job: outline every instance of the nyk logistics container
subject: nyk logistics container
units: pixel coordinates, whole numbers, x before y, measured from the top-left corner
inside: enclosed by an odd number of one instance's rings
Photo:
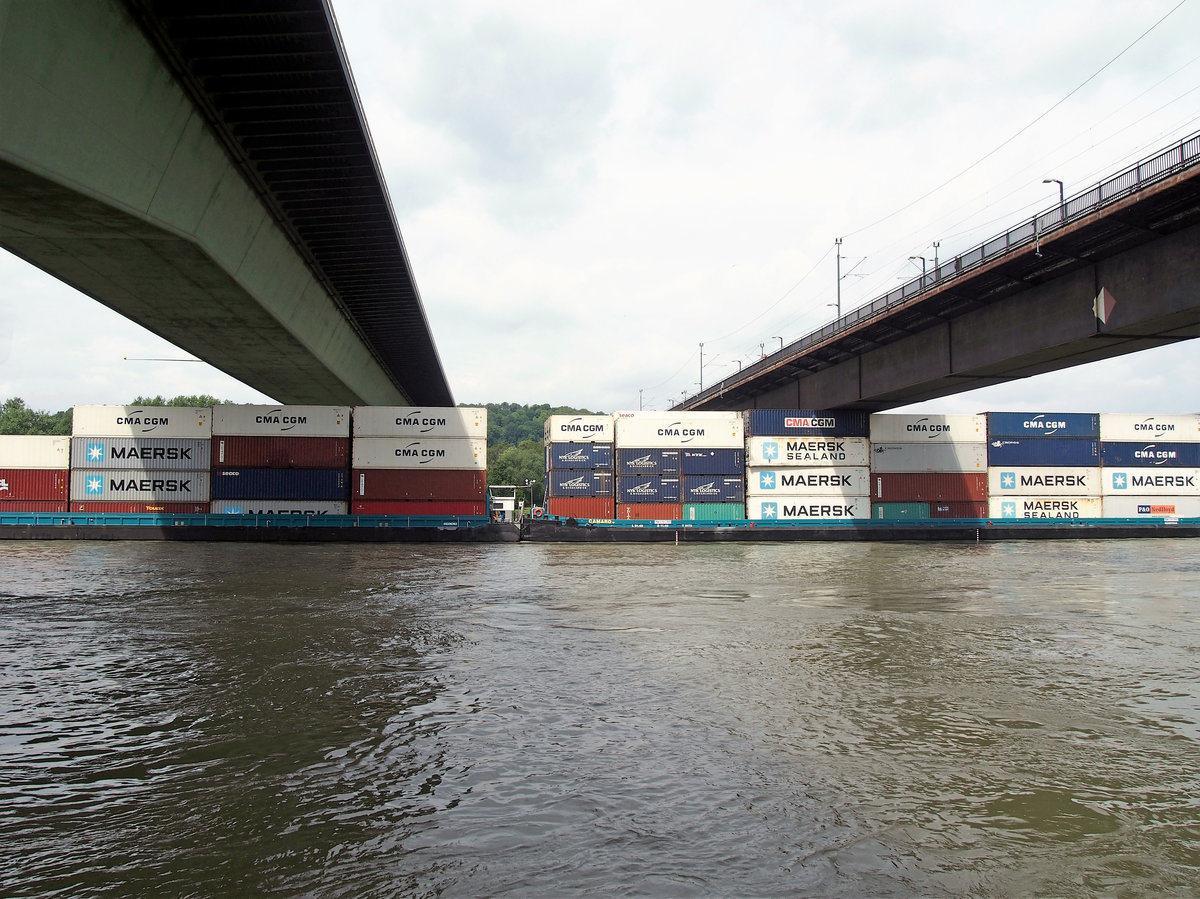
[[[612,497],[614,492],[614,479],[611,471],[584,469],[556,469],[548,472],[547,495],[553,497],[579,496],[584,497]]]
[[[683,503],[719,504],[742,503],[745,498],[745,485],[743,477],[739,475],[685,475],[681,478]]]
[[[473,438],[356,437],[352,444],[352,468],[424,468],[470,470],[474,469],[487,470],[486,440]]]
[[[212,436],[348,438],[350,434],[350,408],[343,406],[292,405],[255,405],[219,404],[212,409]]]
[[[859,437],[866,438],[870,436],[869,417],[865,412],[844,410],[752,409],[744,413],[745,430],[746,436],[839,437]]]
[[[211,437],[211,407],[96,406],[74,406],[72,420],[72,436],[122,437],[175,437],[182,438]]]
[[[211,467],[210,438],[75,437],[71,439],[71,468],[76,469],[118,469],[151,471],[162,470],[187,470],[206,471]]]
[[[987,435],[986,417],[982,415],[960,414],[938,415],[888,414],[872,414],[869,419],[870,429],[870,440],[874,443],[984,443]]]
[[[989,518],[998,519],[1089,519],[1102,517],[1102,500],[1098,497],[1024,496],[994,496],[989,499]]]
[[[615,442],[618,447],[674,448],[693,447],[741,449],[744,445],[744,429],[740,412],[640,412],[619,412],[615,414]]]
[[[1033,413],[1011,412],[988,412],[986,416],[988,437],[1085,438],[1096,439],[1100,438],[1099,415],[1092,413],[1059,413],[1041,412]]]
[[[867,438],[826,438],[750,437],[746,444],[746,463],[748,467],[814,466],[825,467],[866,467],[869,463],[869,448]]]
[[[870,468],[873,474],[879,472],[917,473],[922,472],[985,472],[987,467],[987,445],[982,442],[937,442],[925,444],[917,443],[872,443]]]
[[[75,470],[70,473],[70,501],[75,502],[183,502],[207,504],[211,498],[209,471],[181,471],[107,470]]]
[[[991,497],[1009,495],[1080,496],[1101,496],[1103,482],[1101,469],[1097,467],[1009,467],[989,467],[987,478],[988,493]]]
[[[1200,443],[1174,442],[1153,442],[1139,443],[1117,442],[1102,442],[1100,449],[1102,466],[1107,467],[1127,467],[1200,468]]]
[[[1103,472],[1102,491],[1105,496],[1200,496],[1200,468],[1147,469],[1143,468],[1104,468]]]
[[[398,469],[353,469],[351,476],[352,499],[377,500],[452,500],[485,501],[487,491],[485,470]]]
[[[38,501],[50,501],[63,502],[68,500],[69,472],[65,469],[38,469],[0,468],[0,503]]]
[[[359,406],[352,409],[353,437],[469,438],[487,440],[487,408],[462,407]]]
[[[1153,518],[1157,517],[1196,518],[1200,517],[1200,496],[1165,496],[1143,497],[1108,495],[1103,498],[1103,515],[1107,518]]]
[[[663,504],[682,504],[681,483],[679,477],[633,476],[622,476],[617,478],[616,500],[618,504],[640,503]]]
[[[52,469],[65,470],[70,467],[70,438],[65,436],[23,435],[2,435],[0,439],[0,469]]]
[[[1100,465],[1100,443],[1096,440],[1081,438],[1039,438],[1035,437],[1015,438],[1001,438],[990,439],[987,444],[987,459],[989,467],[1058,467],[1091,468]]]
[[[614,439],[613,418],[607,415],[588,415],[554,414],[547,418],[544,425],[544,443],[548,445],[555,443],[613,443]]]
[[[288,515],[303,516],[344,515],[348,514],[348,505],[347,501],[310,500],[293,502],[278,500],[214,500],[210,505],[210,514],[247,515]]]
[[[1152,440],[1163,440],[1176,443],[1200,442],[1200,414],[1156,415],[1113,413],[1100,413],[1100,440],[1107,442],[1148,442]]]
[[[865,497],[848,497],[837,495],[823,496],[805,496],[768,498],[764,496],[754,496],[747,499],[747,518],[753,520],[771,521],[780,520],[812,521],[827,520],[865,520],[871,517],[870,501]]]
[[[281,500],[323,500],[346,501],[349,495],[348,472],[343,469],[282,469],[260,468],[213,468],[210,498],[224,500],[230,499],[267,498],[273,502]]]
[[[986,501],[988,497],[988,476],[981,472],[890,473],[878,472],[870,475],[870,494],[873,501],[884,502],[975,502]]]
[[[682,448],[680,452],[680,470],[683,475],[742,475],[745,468],[745,453],[743,449]]]
[[[618,448],[616,452],[616,472],[618,476],[627,475],[635,476],[644,475],[679,475],[681,471],[681,449],[631,448]]]
[[[605,469],[611,473],[613,465],[613,446],[607,443],[552,443],[546,446],[546,469]]]
[[[851,467],[772,468],[751,468],[747,470],[746,490],[747,496],[798,495],[831,495],[864,497],[870,493],[870,472],[865,466]]]
[[[349,464],[349,438],[342,437],[214,436],[211,440],[211,454],[213,466],[273,468],[346,468]]]

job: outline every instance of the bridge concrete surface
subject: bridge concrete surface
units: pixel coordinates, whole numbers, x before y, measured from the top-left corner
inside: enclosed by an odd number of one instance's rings
[[[386,249],[368,248],[392,266],[391,276],[356,277],[352,238],[366,239],[366,213],[318,178],[349,177],[337,158],[300,157],[299,141],[285,130],[289,97],[302,94],[309,113],[328,127],[329,107],[313,110],[314,51],[280,30],[279,17],[217,17],[257,34],[204,34],[211,60],[189,52],[187,41],[199,20],[173,21],[157,13],[171,4],[109,0],[46,3],[0,0],[0,246],[279,402],[338,404],[453,404],[412,278],[328,6],[323,0],[276,4],[303,13],[308,20],[284,22],[283,31],[314,32],[326,57],[341,61],[340,73],[319,88],[357,116],[348,129],[356,152],[375,168],[358,177],[374,200],[371,231],[387,239]],[[268,180],[272,170],[245,150],[272,125],[276,152],[285,154],[300,188],[291,196]],[[253,65],[252,50],[267,59],[273,43],[285,43],[296,60],[292,72],[229,72],[228,65]],[[267,127],[252,131],[258,120],[242,115],[229,100],[240,91],[212,92],[215,78],[227,86],[239,78],[246,109],[276,109],[275,114],[254,113]],[[307,226],[304,211],[331,223],[343,237],[322,257],[323,232]],[[49,334],[69,330],[70,322],[46,323]],[[353,293],[369,280],[369,304]],[[274,79],[253,93],[254,77]],[[316,133],[327,145],[344,139]]]

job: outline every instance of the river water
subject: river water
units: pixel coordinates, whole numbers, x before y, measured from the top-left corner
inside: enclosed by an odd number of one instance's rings
[[[10,543],[0,546],[0,895],[296,895],[341,897],[611,894],[637,896],[1200,896],[1200,540],[955,544],[294,546],[144,543]]]

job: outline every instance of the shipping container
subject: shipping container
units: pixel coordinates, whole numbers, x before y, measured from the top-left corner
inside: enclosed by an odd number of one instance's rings
[[[70,467],[70,438],[65,436],[17,435],[1,435],[0,440],[0,469],[50,469],[65,470]]]
[[[275,437],[350,438],[350,408],[345,406],[291,405],[256,405],[220,404],[212,408],[212,436]]]
[[[76,469],[115,469],[148,471],[171,470],[206,470],[211,467],[210,438],[184,438],[78,437],[70,440],[71,468]]]
[[[1039,495],[1100,496],[1102,491],[1102,470],[1097,467],[1088,468],[1048,467],[1010,467],[989,467],[987,479],[989,496],[1012,495]]]
[[[989,498],[989,519],[1084,519],[1098,518],[1102,516],[1102,506],[1100,497],[1036,496],[994,496]]]
[[[987,418],[981,414],[871,414],[869,421],[870,439],[873,443],[917,443],[921,444],[962,443],[984,443],[987,436]]]
[[[888,520],[911,519],[927,519],[931,517],[930,502],[877,502],[872,504],[872,518]]]
[[[606,469],[611,472],[613,465],[613,445],[608,443],[552,443],[546,447],[546,469]]]
[[[1099,439],[1099,415],[1094,413],[1012,412],[988,412],[986,416],[988,437],[1046,437]]]
[[[682,486],[682,502],[687,503],[745,503],[745,481],[743,475],[684,475],[681,480]]]
[[[1162,517],[1185,518],[1200,518],[1200,496],[1163,496],[1145,497],[1108,495],[1103,498],[1103,516],[1107,518],[1157,518]]]
[[[930,517],[937,519],[951,518],[960,519],[984,519],[989,517],[989,506],[987,501],[971,502],[951,501],[953,502],[935,502],[930,504]]]
[[[1054,467],[1093,468],[1098,466],[1100,461],[1100,445],[1098,441],[1084,438],[992,438],[987,445],[987,458],[989,467]]]
[[[682,475],[741,475],[745,468],[745,449],[713,449],[685,448],[680,450],[680,466]]]
[[[616,452],[616,473],[620,476],[638,476],[643,475],[676,476],[681,473],[681,451],[677,449],[633,448],[618,448]]]
[[[72,435],[83,437],[148,437],[209,438],[212,434],[211,407],[94,406],[74,406],[72,418]]]
[[[276,500],[215,500],[210,505],[211,514],[241,515],[320,516],[348,514],[349,505],[346,501],[312,500],[295,502]]]
[[[616,517],[615,502],[612,496],[606,497],[551,497],[547,499],[546,512],[550,515],[565,518],[607,520],[611,520]]]
[[[468,438],[482,440],[487,438],[487,408],[463,407],[361,406],[352,409],[353,437]]]
[[[31,500],[27,501],[6,501],[0,502],[0,515],[7,513],[16,513],[35,512],[65,514],[70,511],[70,504],[66,501],[42,501]]]
[[[869,441],[865,438],[801,438],[779,437],[750,437],[746,446],[746,463],[748,467],[781,467],[804,466],[827,467],[866,467],[869,463]]]
[[[487,470],[487,449],[485,439],[465,438],[363,437],[353,439],[351,454],[352,468],[423,469],[468,470],[472,469]]]
[[[871,515],[871,507],[868,497],[824,496],[809,496],[768,498],[761,496],[752,497],[747,500],[747,518],[753,520],[772,521],[779,520],[802,521],[835,520],[869,520]]]
[[[733,502],[731,503],[684,503],[682,510],[682,521],[699,521],[712,522],[745,520],[745,504]]]
[[[590,415],[554,414],[547,418],[544,425],[544,443],[614,443],[613,418],[608,415]]]
[[[487,485],[487,474],[485,470],[389,469],[353,469],[351,479],[352,498],[375,500],[457,500],[482,501],[486,499]]]
[[[682,504],[678,503],[618,503],[616,509],[617,513],[616,517],[620,520],[641,520],[668,521],[681,520],[683,515]]]
[[[873,443],[871,447],[871,459],[870,466],[873,473],[912,473],[931,472],[954,473],[970,472],[985,473],[987,468],[987,444],[981,442],[965,443]]]
[[[210,473],[206,471],[175,471],[169,470],[149,472],[142,470],[74,470],[70,476],[70,501],[75,502],[178,502],[207,504],[211,498],[210,489]]]
[[[556,470],[548,471],[547,489],[548,495],[554,497],[578,496],[585,497],[612,497],[614,493],[614,479],[611,471],[603,470],[569,469]]]
[[[66,469],[32,469],[0,468],[0,501],[68,501],[69,473]]]
[[[777,495],[797,496],[812,495],[867,496],[870,491],[870,470],[864,466],[852,467],[772,468],[749,468],[746,474],[746,494],[767,497]]]
[[[1200,495],[1200,468],[1172,468],[1168,469],[1154,468],[1104,468],[1103,472],[1102,493],[1107,496],[1193,496]]]
[[[985,501],[988,497],[988,475],[982,472],[951,472],[927,473],[884,473],[872,474],[870,478],[870,493],[872,500],[880,502],[972,502]]]
[[[1117,467],[1140,468],[1150,467],[1163,468],[1200,468],[1200,443],[1170,442],[1129,443],[1115,442],[1102,442],[1101,447],[1101,462],[1104,467]]]
[[[1126,442],[1132,443],[1164,440],[1175,443],[1200,442],[1200,414],[1147,415],[1143,414],[1101,413],[1099,417],[1100,437],[1101,441]]]
[[[631,476],[622,476],[617,478],[617,486],[616,499],[618,504],[637,503],[682,504],[681,482],[679,477]]]
[[[866,438],[870,436],[869,417],[867,412],[844,410],[782,409],[751,409],[744,413],[745,436],[844,437],[859,437]]]
[[[166,515],[186,515],[209,514],[209,502],[166,502],[120,502],[84,501],[69,503],[69,511],[78,514],[143,514]]]
[[[446,500],[442,501],[380,501],[356,500],[351,503],[351,514],[388,516],[419,517],[485,516],[489,515],[486,501],[479,502]]]
[[[296,468],[347,468],[349,464],[349,438],[339,437],[224,436],[214,436],[211,441],[211,457],[213,467]]]
[[[686,447],[722,448],[741,449],[744,444],[744,430],[740,412],[617,412],[615,416],[615,444],[619,447],[679,448]]]
[[[274,500],[347,500],[349,495],[349,472],[343,469],[276,469],[254,468],[214,468],[211,481],[212,499],[264,498]]]

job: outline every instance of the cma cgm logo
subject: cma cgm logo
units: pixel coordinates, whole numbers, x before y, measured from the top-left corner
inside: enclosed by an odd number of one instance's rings
[[[86,446],[86,457],[89,462],[104,462],[106,448],[104,443],[88,443]]]
[[[94,476],[86,478],[85,489],[87,495],[96,495],[103,494],[104,490],[104,479],[100,476]]]

